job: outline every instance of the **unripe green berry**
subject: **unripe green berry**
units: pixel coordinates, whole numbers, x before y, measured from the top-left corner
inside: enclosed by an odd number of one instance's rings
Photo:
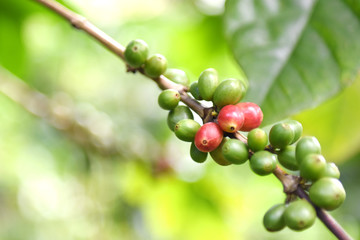
[[[152,78],[156,78],[163,74],[166,70],[167,66],[167,61],[165,57],[163,55],[159,54],[155,54],[150,57],[145,61],[144,70],[145,74],[150,77]]]
[[[148,45],[142,40],[138,39],[130,42],[127,46],[125,50],[124,55],[126,61],[128,65],[132,67],[137,68],[141,67],[142,64],[144,64],[148,56]]]
[[[264,150],[268,143],[268,138],[266,133],[263,129],[257,128],[250,131],[247,137],[248,137],[248,145],[251,150],[255,152],[259,151]]]
[[[244,91],[243,91],[245,87],[242,84],[238,79],[228,79],[223,81],[219,84],[215,90],[213,97],[213,101],[215,105],[219,108],[221,108],[227,105],[233,105],[239,102],[244,96]]]
[[[174,82],[178,84],[185,85],[183,86],[188,86],[189,84],[189,79],[186,73],[182,70],[178,69],[168,68],[164,74],[165,77]]]
[[[315,221],[316,217],[316,212],[313,206],[307,201],[303,199],[301,199],[290,203],[287,207],[284,213],[284,217],[285,223],[289,228],[298,231],[304,230],[307,228],[311,227]]]
[[[304,157],[306,157],[306,155],[313,153],[320,154],[321,152],[321,148],[320,144],[316,138],[314,137],[304,137],[300,139],[296,145],[296,159],[299,165],[301,165],[301,163]]]
[[[302,134],[303,128],[301,123],[295,120],[288,120],[284,122],[288,124],[289,124],[289,125],[292,129],[294,133],[294,137],[290,144],[291,144],[295,143],[299,138],[300,140],[300,138]]]
[[[195,121],[191,119],[182,119],[184,120],[180,120],[175,126],[174,131],[176,136],[181,140],[189,142],[195,141],[194,140],[196,133],[200,128],[201,127],[200,124]]]
[[[250,166],[253,171],[257,174],[262,176],[270,174],[275,170],[277,162],[277,158],[276,155],[271,153],[267,151],[259,151],[255,153],[254,154],[250,160]]]
[[[300,165],[300,174],[303,178],[314,181],[321,177],[322,172],[325,170],[326,166],[326,161],[324,157],[322,155],[318,154],[310,154],[305,156]]]
[[[321,172],[321,177],[328,177],[335,178],[339,179],[340,177],[340,172],[338,168],[335,163],[328,163],[327,162],[326,167],[322,173]]]
[[[225,143],[230,139],[224,137],[220,145],[214,150],[210,152],[210,154],[214,161],[218,164],[222,166],[227,166],[233,164],[227,160],[224,156],[222,152],[222,148]]]
[[[278,204],[276,205],[275,205],[266,212],[263,219],[263,224],[266,229],[267,230],[271,232],[279,231],[283,229],[286,225],[285,226],[284,213],[286,208],[285,204]]]
[[[198,82],[198,87],[201,97],[205,100],[210,101],[214,98],[213,97],[215,90],[219,83],[218,76],[218,74],[216,70],[212,68],[210,68],[205,70],[200,74]]]
[[[281,165],[290,170],[295,171],[299,169],[298,163],[297,163],[295,155],[295,146],[291,145],[290,145],[288,146],[287,146],[279,152],[278,153],[278,161],[279,161]]]
[[[158,103],[160,106],[162,108],[166,110],[171,110],[175,108],[178,104],[180,100],[180,93],[176,90],[171,89],[167,89],[163,91],[162,91],[158,98]]]
[[[283,123],[277,123],[279,124],[275,124],[271,129],[269,135],[269,140],[271,145],[275,148],[283,149],[284,148],[291,143],[294,137],[294,132],[290,126],[289,124]]]
[[[198,81],[193,82],[190,86],[190,89],[189,90],[191,94],[194,98],[198,100],[202,100],[202,98],[199,91],[198,85]]]
[[[194,141],[191,145],[190,150],[190,155],[193,160],[198,163],[202,163],[206,161],[208,153],[206,152],[202,152],[198,150],[194,143]]]
[[[167,118],[167,124],[171,131],[174,131],[175,126],[180,120],[187,119],[193,119],[193,115],[191,111],[188,107],[184,106],[177,106],[177,107],[170,111]]]
[[[222,149],[222,153],[225,158],[225,159],[234,164],[241,164],[245,163],[248,159],[249,157],[249,153],[247,147],[244,143],[237,139],[230,139],[223,145]]]
[[[320,179],[314,183],[311,187],[309,191],[309,196],[312,202],[316,205],[327,210],[333,210],[339,207],[344,201],[346,197],[345,191],[341,183],[338,179],[326,177]]]

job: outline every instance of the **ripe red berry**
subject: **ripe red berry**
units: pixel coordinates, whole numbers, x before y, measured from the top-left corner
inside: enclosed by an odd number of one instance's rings
[[[237,106],[233,105],[227,105],[220,110],[217,120],[219,125],[222,130],[226,132],[233,133],[240,130],[244,123],[244,116],[243,114]]]
[[[209,123],[204,124],[196,133],[194,142],[196,147],[201,151],[204,152],[210,152],[214,150],[219,146],[222,141],[223,137],[223,132],[219,126],[219,125],[213,122],[209,122]]]
[[[250,131],[255,128],[259,127],[263,119],[263,115],[262,111],[258,105],[254,103],[250,102],[243,102],[236,104],[236,105],[244,115],[244,123],[242,127],[239,129],[242,131]]]

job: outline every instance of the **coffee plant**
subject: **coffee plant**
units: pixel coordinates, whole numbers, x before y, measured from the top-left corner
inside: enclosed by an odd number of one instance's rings
[[[188,90],[186,85],[182,85],[182,96],[186,96],[184,103],[193,102],[187,106],[177,105],[181,99],[178,86],[163,90],[160,94],[158,100],[159,106],[166,110],[170,110],[167,121],[170,129],[180,140],[192,143],[189,151],[192,159],[198,163],[206,162],[208,152],[214,161],[223,167],[233,164],[243,164],[249,160],[251,170],[256,174],[263,176],[276,172],[294,180],[288,185],[284,185],[284,190],[287,196],[284,203],[276,204],[265,213],[263,223],[265,228],[270,232],[279,231],[286,227],[296,231],[302,231],[312,226],[316,218],[316,211],[322,208],[326,210],[333,210],[339,207],[345,199],[346,194],[341,182],[337,179],[341,176],[335,163],[327,163],[325,159],[321,154],[321,146],[315,137],[301,137],[303,128],[300,122],[293,120],[288,120],[276,124],[271,127],[269,134],[260,128],[263,118],[263,114],[260,107],[256,104],[251,102],[240,102],[245,95],[248,87],[246,80],[242,79],[227,79],[220,81],[216,70],[212,68],[203,70],[197,82],[193,83],[190,92],[191,96],[187,95]],[[125,50],[125,61],[132,73],[138,71],[151,78],[159,78],[166,70],[166,58],[159,54],[144,59],[148,51],[147,44],[142,40],[134,40],[129,43]],[[202,126],[193,119],[190,109],[203,108],[198,99],[211,102],[213,106],[207,109],[207,115],[200,115],[204,121]],[[185,75],[182,70],[173,69],[169,80],[177,84],[188,82],[171,79],[182,79]],[[341,230],[338,234],[339,238],[347,239],[346,233]],[[249,132],[248,137],[244,136],[242,132]],[[302,195],[296,194],[296,191],[301,191]],[[283,164],[284,170],[277,163]],[[300,176],[294,171],[299,170]],[[310,199],[303,197],[309,195]],[[192,107],[196,103],[196,108]]]
[[[345,191],[340,180],[340,172],[335,163],[328,162],[321,153],[321,147],[319,141],[313,136],[302,136],[303,126],[299,121],[287,119],[273,124],[269,131],[264,130],[262,123],[267,114],[255,103],[244,99],[247,93],[251,95],[268,96],[262,92],[256,93],[258,82],[250,87],[248,81],[244,78],[238,79],[234,78],[220,79],[218,72],[215,68],[204,69],[195,81],[191,83],[187,75],[183,70],[172,68],[167,68],[168,63],[166,57],[160,54],[149,55],[150,46],[144,41],[140,39],[133,40],[124,47],[108,36],[85,19],[53,0],[36,0],[40,3],[67,19],[73,26],[86,32],[118,56],[125,62],[127,71],[133,73],[140,73],[156,82],[162,91],[157,98],[159,107],[168,111],[167,120],[168,130],[173,132],[178,139],[190,143],[189,154],[194,161],[199,164],[209,161],[208,154],[220,166],[240,165],[248,162],[251,171],[260,176],[264,176],[272,174],[279,179],[283,186],[285,195],[284,200],[271,207],[264,215],[263,222],[264,228],[270,232],[280,231],[287,228],[297,231],[302,231],[312,226],[317,216],[333,234],[340,239],[352,239],[326,211],[336,210],[344,202],[346,195]],[[281,119],[293,112],[287,104],[283,112],[279,113],[281,107],[276,106],[273,111],[278,113]],[[239,44],[245,41],[240,33],[234,36],[237,40],[235,44]],[[241,23],[235,31],[241,33],[245,32]],[[194,120],[194,112],[202,120],[201,124]],[[238,59],[241,53],[247,54],[240,46],[241,50],[235,54]],[[275,77],[277,81],[281,82],[283,76],[278,73]],[[257,76],[253,73],[260,81],[268,76]],[[311,36],[305,35],[305,40]],[[244,65],[249,64],[245,59]],[[285,74],[290,74],[284,69]],[[302,6],[307,10],[308,6]]]

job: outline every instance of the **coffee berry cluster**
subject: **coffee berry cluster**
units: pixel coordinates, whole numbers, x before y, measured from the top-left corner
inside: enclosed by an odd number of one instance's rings
[[[344,188],[339,180],[340,173],[335,163],[327,163],[321,152],[321,147],[316,137],[301,137],[303,128],[300,122],[293,120],[287,120],[273,125],[269,134],[259,127],[263,119],[263,114],[259,106],[251,102],[240,102],[245,95],[248,85],[246,79],[235,79],[231,78],[220,81],[216,70],[211,68],[204,70],[196,81],[189,86],[189,79],[184,71],[177,69],[167,69],[167,62],[164,56],[157,54],[148,57],[148,46],[143,40],[134,40],[127,45],[124,56],[127,63],[131,68],[141,70],[149,77],[156,78],[163,74],[167,78],[176,83],[188,87],[194,100],[209,101],[213,103],[212,120],[201,125],[195,121],[192,111],[186,106],[180,105],[181,95],[176,89],[168,89],[161,92],[158,98],[158,102],[161,108],[169,111],[167,119],[168,126],[180,140],[191,142],[190,155],[193,160],[198,163],[205,162],[209,154],[216,163],[223,166],[234,164],[243,164],[249,160],[250,167],[254,173],[262,176],[272,174],[280,163],[288,173],[299,177],[300,181],[299,185],[308,193],[313,205],[304,199],[300,199],[292,193],[288,193],[285,202],[274,206],[267,211],[263,219],[263,224],[268,231],[278,231],[286,227],[298,231],[303,230],[311,226],[316,218],[316,212],[314,206],[328,210],[334,210],[342,204],[346,196]],[[248,132],[246,140],[245,136],[242,141],[235,136],[241,132]]]
[[[337,208],[342,204],[345,199],[346,195],[344,188],[339,180],[340,174],[339,170],[335,164],[326,162],[325,158],[321,153],[321,147],[318,141],[315,137],[301,137],[302,131],[302,125],[298,122],[293,120],[289,120],[284,122],[275,124],[271,129],[269,133],[270,148],[274,151],[272,154],[276,154],[278,161],[283,167],[293,172],[292,174],[301,176],[301,185],[309,195],[312,202],[315,206],[329,211]],[[304,199],[296,199],[296,196],[289,195],[285,203],[278,204],[269,209],[266,213],[263,219],[263,224],[268,231],[278,231],[282,229],[286,226],[293,230],[300,231],[308,228],[313,225],[316,218],[316,212],[314,206]],[[260,152],[255,152],[252,158],[258,154]]]

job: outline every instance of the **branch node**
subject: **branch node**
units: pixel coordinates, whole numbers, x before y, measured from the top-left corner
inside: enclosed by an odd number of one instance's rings
[[[75,28],[80,30],[87,20],[85,17],[79,15],[75,15],[77,16],[73,18],[70,21],[71,25]]]
[[[212,121],[214,117],[213,112],[214,112],[214,108],[212,107],[208,108],[206,108],[204,109],[204,113],[203,122],[206,123],[210,122]]]
[[[284,176],[284,180],[283,182],[284,192],[288,194],[290,193],[294,193],[296,191],[299,184],[299,177],[289,174],[285,174]]]
[[[131,72],[135,74],[138,70],[137,68],[134,68],[130,66],[127,64],[126,65],[126,72]]]
[[[277,166],[273,173],[274,173],[275,176],[282,182],[284,190],[284,193],[289,194],[296,192],[300,182],[300,177],[289,174],[288,174],[282,169],[278,166]]]

